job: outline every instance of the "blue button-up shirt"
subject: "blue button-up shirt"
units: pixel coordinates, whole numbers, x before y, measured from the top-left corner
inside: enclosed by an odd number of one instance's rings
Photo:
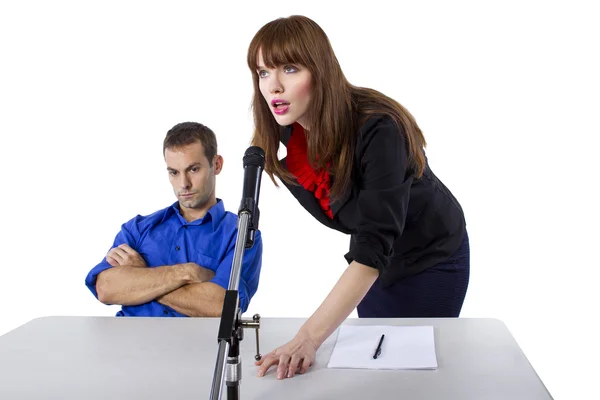
[[[124,224],[114,240],[113,248],[126,243],[141,255],[149,267],[154,267],[192,262],[216,272],[211,282],[227,289],[231,272],[237,231],[237,216],[230,212],[226,212],[222,201],[217,198],[217,204],[210,208],[203,218],[188,223],[182,216],[177,202],[171,206],[147,216],[137,216]],[[245,250],[243,260],[238,290],[240,299],[240,308],[245,311],[258,286],[262,255],[262,239],[259,231],[256,231],[254,247]],[[156,301],[152,301],[144,304],[133,306],[123,306],[116,316],[147,316],[184,317],[186,316]],[[85,280],[87,286],[97,299],[96,282],[98,274],[112,266],[104,259],[90,271]]]

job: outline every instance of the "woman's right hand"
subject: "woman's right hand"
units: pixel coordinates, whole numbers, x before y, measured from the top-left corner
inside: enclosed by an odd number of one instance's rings
[[[298,333],[291,341],[265,355],[261,360],[255,362],[255,365],[259,366],[257,376],[261,377],[264,376],[271,366],[277,365],[277,379],[291,378],[297,373],[302,374],[306,372],[310,366],[312,366],[316,358],[316,352],[318,347],[311,341],[309,337]]]

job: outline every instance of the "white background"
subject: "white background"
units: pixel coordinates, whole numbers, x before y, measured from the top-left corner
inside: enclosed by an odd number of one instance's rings
[[[84,276],[105,255],[122,223],[137,214],[148,214],[174,202],[161,153],[164,134],[176,123],[190,120],[204,123],[216,131],[226,168],[217,181],[218,196],[236,213],[241,196],[243,151],[248,147],[253,126],[249,109],[252,93],[251,76],[246,64],[246,50],[259,27],[277,17],[301,14],[311,17],[326,30],[346,75],[353,84],[375,88],[399,101],[411,111],[427,137],[430,166],[455,194],[465,209],[471,241],[472,269],[470,285],[461,317],[496,317],[504,321],[555,399],[598,398],[597,374],[598,342],[591,327],[598,315],[597,251],[600,199],[597,193],[600,89],[599,14],[589,1],[447,2],[307,2],[249,2],[207,6],[200,2],[112,1],[94,2],[38,1],[2,2],[0,6],[0,178],[1,188],[0,335],[36,317],[48,315],[113,315],[118,309],[99,304],[84,285]],[[308,317],[344,270],[348,238],[315,222],[284,188],[277,190],[264,174],[260,202],[264,250],[261,284],[247,314]]]

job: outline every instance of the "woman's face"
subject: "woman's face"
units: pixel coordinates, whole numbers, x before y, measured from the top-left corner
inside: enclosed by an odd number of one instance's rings
[[[261,50],[259,51],[257,63],[258,64],[257,73],[259,77],[259,88],[273,115],[278,124],[283,126],[290,125],[297,122],[306,129],[306,116],[309,106],[311,98],[311,74],[304,66],[288,64],[278,66],[273,69],[267,68],[264,63]]]

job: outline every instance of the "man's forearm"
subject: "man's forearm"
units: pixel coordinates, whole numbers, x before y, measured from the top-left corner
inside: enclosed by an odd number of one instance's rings
[[[192,317],[217,317],[221,316],[225,293],[225,289],[218,285],[210,282],[202,282],[198,283],[192,283],[181,287],[158,298],[158,302],[172,308],[182,314]]]
[[[152,268],[146,268],[127,266],[119,266],[108,269],[99,274],[96,281],[96,290],[100,301],[106,304],[137,305],[149,302],[190,282],[191,278],[184,263],[171,266],[164,266]]]

